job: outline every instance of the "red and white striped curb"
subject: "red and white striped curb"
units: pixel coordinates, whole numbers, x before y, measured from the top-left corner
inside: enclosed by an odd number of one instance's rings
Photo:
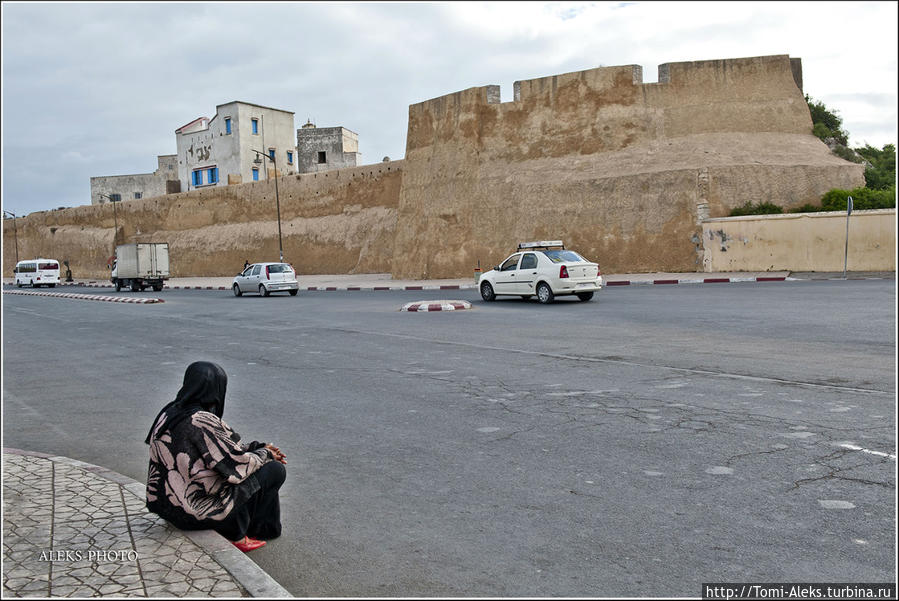
[[[71,293],[45,292],[11,290],[4,290],[3,294],[39,296],[45,296],[84,300],[90,300],[125,303],[136,304],[148,304],[163,303],[164,300],[156,298],[144,298],[122,297],[104,296],[83,294]]]
[[[754,282],[784,281],[789,278],[782,277],[758,277],[736,278],[712,278],[690,279],[667,279],[645,280],[614,280],[605,282],[605,286],[645,285],[661,285],[684,284],[721,283]]]
[[[407,303],[399,310],[406,312],[423,312],[446,311],[463,310],[471,308],[471,302],[460,300],[439,300],[437,301],[418,301]]]

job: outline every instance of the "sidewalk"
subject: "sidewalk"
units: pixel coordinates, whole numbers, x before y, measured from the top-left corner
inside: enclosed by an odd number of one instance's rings
[[[214,531],[187,532],[176,529],[145,509],[143,484],[106,469],[64,457],[4,448],[2,469],[3,515],[3,597],[292,597],[249,558]]]

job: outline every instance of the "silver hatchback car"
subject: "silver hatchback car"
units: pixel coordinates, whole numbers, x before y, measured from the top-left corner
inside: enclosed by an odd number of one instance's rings
[[[299,288],[294,269],[288,263],[255,263],[245,268],[243,272],[235,276],[232,287],[234,295],[238,297],[246,292],[257,293],[263,296],[268,296],[273,292],[287,291],[291,296],[297,295]]]

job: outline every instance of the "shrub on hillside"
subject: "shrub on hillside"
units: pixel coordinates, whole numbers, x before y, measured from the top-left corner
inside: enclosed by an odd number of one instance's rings
[[[735,208],[731,211],[730,216],[758,215],[779,214],[783,213],[782,207],[769,202],[761,202],[757,204],[753,204],[752,202],[748,202],[743,205]]]
[[[896,188],[893,186],[883,190],[873,190],[869,188],[858,188],[851,190],[832,189],[822,197],[821,206],[821,211],[845,211],[847,207],[847,197],[852,196],[854,210],[896,208]]]

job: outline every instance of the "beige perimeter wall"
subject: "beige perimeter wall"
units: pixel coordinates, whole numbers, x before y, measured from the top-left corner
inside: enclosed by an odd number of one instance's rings
[[[241,270],[245,261],[278,261],[278,226],[274,181],[253,182],[117,203],[115,216],[111,204],[38,212],[15,220],[3,219],[3,275],[10,278],[15,262],[17,237],[19,259],[43,257],[69,261],[74,278],[107,278],[106,264],[114,249],[115,225],[118,221],[118,243],[147,242],[169,242],[172,277],[201,276],[232,276]],[[299,274],[342,273],[386,273],[391,269],[396,222],[396,208],[402,177],[402,160],[374,165],[321,173],[284,176],[278,179],[284,259],[292,263]]]
[[[499,86],[475,87],[410,106],[405,160],[278,179],[285,258],[301,273],[392,273],[396,278],[467,278],[479,262],[483,269],[499,263],[524,240],[561,239],[609,272],[700,271],[704,268],[703,220],[727,216],[732,208],[750,202],[770,201],[786,208],[816,202],[831,188],[850,189],[864,185],[863,166],[841,160],[813,135],[811,117],[801,89],[801,62],[786,55],[662,64],[658,83],[642,84],[642,69],[636,65],[605,67],[517,82],[512,102],[501,102]],[[118,242],[169,242],[173,277],[234,275],[246,261],[276,260],[279,254],[273,181],[259,181],[124,202],[118,204]],[[45,257],[69,261],[75,277],[104,278],[116,235],[111,204],[34,213],[16,220],[20,258]],[[4,220],[3,271],[8,277],[15,262],[13,220]],[[784,252],[804,251],[805,246],[790,245]]]
[[[702,225],[704,242],[704,270],[708,272],[749,271],[800,271],[835,272],[843,270],[846,251],[846,233],[847,217],[845,212],[822,212],[818,213],[736,217],[705,220]],[[894,271],[896,263],[896,209],[881,210],[855,211],[849,217],[847,270],[852,271]]]

